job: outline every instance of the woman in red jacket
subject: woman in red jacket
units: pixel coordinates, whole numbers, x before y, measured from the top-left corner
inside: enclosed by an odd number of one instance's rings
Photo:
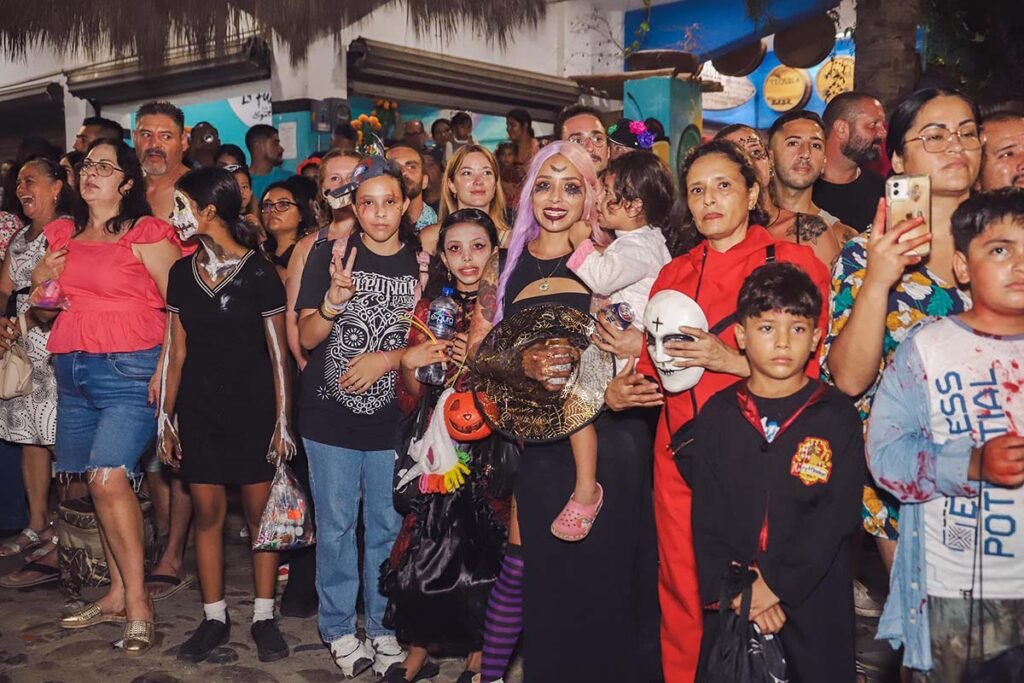
[[[756,172],[748,156],[732,142],[720,140],[707,143],[692,151],[681,170],[680,187],[687,201],[683,229],[699,232],[699,245],[665,265],[651,291],[651,296],[664,289],[678,290],[695,300],[707,316],[710,332],[687,328],[683,332],[695,338],[693,342],[666,342],[666,350],[679,367],[701,366],[706,370],[695,388],[674,394],[663,392],[656,380],[658,376],[647,348],[634,371],[632,362],[609,384],[605,401],[614,410],[643,406],[663,405],[655,440],[654,491],[660,562],[659,591],[662,614],[661,638],[663,665],[666,683],[690,683],[696,674],[703,617],[697,587],[690,515],[691,493],[674,464],[669,445],[670,435],[688,421],[712,395],[750,373],[745,357],[737,350],[733,327],[738,294],[745,277],[768,260],[794,262],[808,273],[827,301],[829,289],[829,273],[810,248],[785,242],[775,242],[764,228]],[[808,374],[817,375],[816,359],[808,365]]]

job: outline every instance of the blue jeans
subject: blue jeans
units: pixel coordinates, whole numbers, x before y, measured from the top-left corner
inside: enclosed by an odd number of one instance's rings
[[[362,572],[366,635],[371,638],[393,633],[382,624],[387,601],[378,591],[380,567],[389,556],[403,520],[393,506],[392,490],[395,450],[359,451],[303,439],[308,459],[310,483],[314,499],[317,530],[316,558],[317,562],[316,583],[319,600],[318,624],[323,640],[328,643],[356,632],[356,602],[360,579],[356,538],[356,528],[360,497],[363,502],[365,552]]]
[[[99,354],[76,352],[51,355],[58,388],[56,439],[56,469],[58,473],[79,474],[106,468],[124,468],[133,482],[137,484],[142,476],[138,471],[139,461],[154,440],[156,429],[155,407],[148,403],[148,386],[159,360],[160,346],[143,351]]]

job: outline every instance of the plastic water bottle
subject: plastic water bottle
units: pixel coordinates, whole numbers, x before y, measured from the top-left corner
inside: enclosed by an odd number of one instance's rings
[[[458,306],[452,298],[453,289],[446,287],[441,290],[441,295],[431,302],[426,325],[439,341],[451,339],[455,333],[455,323]],[[443,363],[439,362],[419,368],[416,372],[416,379],[422,383],[433,385],[443,385],[445,380],[445,371]]]

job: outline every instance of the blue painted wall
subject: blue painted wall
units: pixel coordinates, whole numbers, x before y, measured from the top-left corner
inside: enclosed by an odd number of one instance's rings
[[[650,29],[642,44],[641,49],[660,49],[683,50],[696,54],[702,61],[714,58],[750,42],[754,38],[764,36],[837,6],[840,0],[771,0],[757,26],[747,16],[744,0],[682,0],[651,8]],[[628,11],[625,16],[625,44],[630,44],[640,24],[648,15],[644,9]]]

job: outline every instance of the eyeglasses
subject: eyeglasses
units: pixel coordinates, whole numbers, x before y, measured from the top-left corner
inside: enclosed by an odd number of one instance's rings
[[[123,169],[107,161],[102,161],[96,162],[89,160],[85,160],[78,165],[78,174],[83,175],[94,170],[99,177],[110,177],[116,171],[123,172]]]
[[[588,141],[596,148],[604,148],[608,143],[608,138],[606,135],[599,133],[592,135],[581,133],[576,133],[568,137],[568,141],[585,147]]]
[[[260,206],[262,213],[268,213],[272,211],[278,213],[283,213],[288,211],[292,207],[299,207],[300,205],[295,202],[281,199],[273,202],[269,201],[263,202]]]
[[[963,150],[977,150],[981,148],[982,140],[976,127],[964,127],[954,131],[948,131],[942,127],[930,130],[924,134],[919,136],[908,138],[903,142],[907,143],[917,141],[921,142],[925,151],[931,153],[940,153],[949,149],[954,137],[958,138]]]

